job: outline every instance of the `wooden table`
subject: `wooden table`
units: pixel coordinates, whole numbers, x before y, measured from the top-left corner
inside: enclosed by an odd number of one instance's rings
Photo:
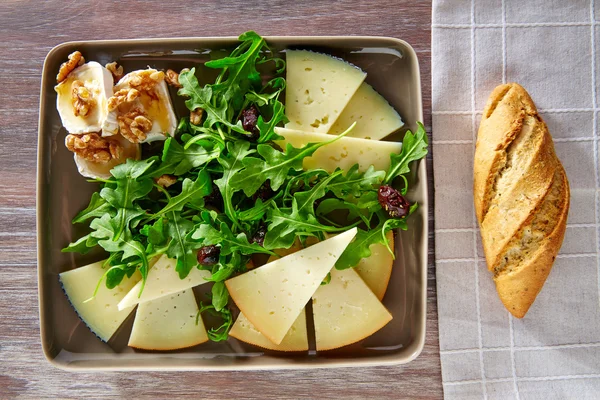
[[[37,2],[13,0],[3,0],[0,4],[0,135],[2,154],[0,158],[0,373],[0,399],[22,396],[29,398],[56,397],[64,398],[103,397],[181,397],[226,398],[254,397],[279,399],[305,397],[384,398],[442,398],[433,253],[430,249],[427,331],[425,350],[416,360],[405,366],[354,369],[271,372],[165,373],[111,373],[77,374],[65,372],[52,367],[43,357],[39,336],[36,265],[35,190],[37,127],[40,79],[44,57],[52,47],[64,41],[127,38],[237,35],[251,28],[264,35],[377,35],[401,38],[414,45],[420,59],[426,126],[431,124],[430,48],[431,1],[390,0],[320,2],[315,0],[260,2],[256,0],[242,1],[177,1],[170,5],[165,1],[71,1],[49,0]]]

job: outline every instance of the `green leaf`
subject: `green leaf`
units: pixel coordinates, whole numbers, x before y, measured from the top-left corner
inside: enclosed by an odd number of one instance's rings
[[[188,233],[194,228],[194,223],[186,218],[183,218],[179,212],[172,211],[167,214],[168,220],[167,230],[168,234],[171,238],[166,253],[168,257],[176,259],[176,269],[181,279],[184,279],[194,267],[198,265],[197,259],[193,251],[201,247],[195,242],[187,240]]]
[[[197,317],[197,322],[198,324],[198,319],[202,313],[208,312],[214,316],[221,318],[223,322],[220,326],[216,328],[212,328],[208,329],[207,333],[210,340],[217,342],[223,341],[228,339],[228,333],[233,323],[233,320],[231,312],[228,308],[223,308],[220,312],[216,311],[214,306],[212,304],[208,305],[204,305],[203,303],[200,303],[200,308]]]
[[[143,160],[139,160],[127,159],[126,163],[115,166],[110,172],[117,180],[122,179],[130,179],[134,180],[142,176],[153,165],[157,158],[153,157],[148,159]]]
[[[230,123],[228,115],[228,104],[225,98],[221,98],[218,102],[212,102],[213,92],[211,85],[207,85],[201,88],[195,75],[195,67],[190,70],[180,73],[179,78],[179,82],[183,87],[177,92],[181,96],[186,96],[190,98],[185,103],[189,110],[193,110],[200,108],[204,110],[206,117],[203,125],[207,128],[212,128],[217,124],[221,124],[235,131],[243,134],[245,132],[240,122],[236,124]]]
[[[237,216],[240,221],[248,222],[261,220],[267,211],[278,199],[282,197],[283,194],[280,190],[275,196],[264,202],[260,199],[257,199],[254,206],[250,208],[243,211],[238,212]]]
[[[140,233],[147,237],[150,244],[157,246],[165,245],[168,239],[165,234],[165,230],[164,219],[160,218],[151,225],[151,224],[144,225],[140,230]]]
[[[285,111],[284,106],[281,102],[275,101],[272,108],[272,115],[269,121],[265,122],[262,116],[259,116],[257,123],[257,127],[259,130],[259,136],[258,143],[265,143],[272,140],[282,139],[283,138],[275,133],[274,129],[278,124],[282,123],[286,123],[288,120],[285,115]]]
[[[219,281],[214,283],[211,291],[212,293],[212,304],[216,311],[220,312],[227,304],[229,299],[229,294],[225,285],[223,281]]]
[[[211,225],[206,223],[198,225],[191,235],[191,239],[202,242],[202,246],[213,245],[219,245],[221,249],[221,255],[225,256],[237,251],[245,255],[250,255],[255,253],[274,254],[274,253],[255,243],[249,243],[245,233],[241,233],[234,235],[226,223],[222,222],[218,230]]]
[[[91,241],[92,243],[89,242],[91,238],[89,234],[82,237],[61,250],[61,252],[72,252],[76,253],[85,254],[89,252],[96,245],[96,241],[92,239]]]
[[[164,165],[160,167],[158,172],[155,172],[154,176],[169,173],[180,176],[186,173],[193,168],[199,167],[218,157],[221,153],[221,148],[216,146],[209,150],[206,149],[200,145],[193,144],[186,148],[179,144],[175,138],[168,138],[165,142],[162,155],[162,161]]]
[[[378,171],[371,165],[363,174],[359,170],[359,165],[355,164],[347,171],[345,175],[338,175],[327,188],[340,198],[345,198],[348,194],[359,198],[363,192],[367,191],[379,186],[385,177],[385,171]]]
[[[182,211],[185,205],[190,204],[197,208],[204,206],[204,197],[210,194],[212,190],[212,183],[210,175],[206,170],[200,170],[195,182],[188,178],[185,178],[182,185],[182,189],[180,194],[169,199],[165,207],[155,214],[154,217],[166,215],[168,213],[174,211]]]
[[[316,213],[317,216],[325,216],[335,211],[344,210],[348,210],[348,214],[347,219],[350,221],[359,218],[368,226],[370,225],[370,221],[372,217],[373,213],[367,212],[368,213],[363,212],[366,210],[360,208],[354,203],[344,200],[336,198],[327,198],[320,202],[317,208]]]
[[[328,186],[332,180],[342,174],[343,170],[338,170],[328,177],[317,182],[307,191],[297,192],[293,195],[297,203],[299,215],[315,215],[314,205],[315,201],[325,196],[329,188]]]
[[[250,143],[243,140],[237,140],[237,141],[227,143],[227,154],[218,159],[219,164],[223,167],[223,173],[222,177],[214,182],[220,190],[224,203],[224,213],[231,219],[235,226],[238,226],[236,213],[232,204],[233,193],[235,192],[231,185],[231,180],[234,175],[243,168],[243,161],[246,157],[254,152],[254,150],[250,150]]]
[[[94,192],[91,197],[89,205],[83,210],[76,215],[72,221],[73,224],[77,223],[81,223],[91,218],[100,217],[107,213],[114,217],[115,212],[114,208],[104,199],[100,195],[98,192]]]
[[[409,172],[410,172],[409,163],[420,159],[426,156],[428,149],[427,135],[424,126],[419,121],[417,132],[413,135],[411,131],[407,131],[403,139],[401,151],[399,154],[391,154],[391,164],[386,175],[384,182],[386,184],[390,183],[395,178],[400,175],[403,179],[405,184],[401,194],[405,194],[407,189],[407,182],[404,175]]]

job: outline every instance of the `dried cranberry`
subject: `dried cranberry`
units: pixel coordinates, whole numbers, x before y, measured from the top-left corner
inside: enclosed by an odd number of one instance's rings
[[[212,206],[218,209],[218,210],[222,210],[223,208],[223,199],[220,191],[218,187],[214,182],[212,185],[212,190],[210,194],[204,197],[205,204],[208,205]]]
[[[255,105],[251,105],[251,106],[242,111],[240,118],[244,130],[250,133],[249,140],[256,141],[259,137],[260,133],[257,127],[257,123],[259,115],[259,111]]]
[[[197,259],[199,264],[206,266],[214,265],[218,263],[220,254],[220,248],[215,245],[203,246],[198,252]]]
[[[399,191],[387,185],[384,185],[379,188],[378,195],[378,200],[380,204],[385,210],[391,218],[400,218],[404,217],[408,214],[410,205],[407,200],[403,197]]]
[[[261,187],[254,193],[253,198],[255,202],[258,199],[262,199],[260,200],[265,201],[269,199],[274,196],[275,192],[272,189],[268,180],[261,185]]]
[[[267,232],[267,228],[265,224],[261,224],[257,230],[252,238],[252,242],[258,244],[261,246],[265,245],[264,244],[264,240]]]

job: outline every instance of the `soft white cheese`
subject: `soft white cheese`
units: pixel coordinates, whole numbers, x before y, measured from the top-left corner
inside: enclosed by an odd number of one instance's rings
[[[114,158],[106,163],[100,163],[87,160],[74,153],[74,160],[79,172],[82,176],[95,179],[96,178],[107,179],[111,177],[111,169],[120,164],[125,163],[127,159],[139,160],[141,156],[141,148],[140,144],[130,142],[120,135],[116,135],[106,139],[115,141],[120,145],[122,150],[119,158]]]
[[[140,297],[139,294],[142,283],[141,281],[134,287],[129,292],[118,304],[119,309],[123,309],[141,303],[153,300],[161,297],[170,295],[209,282],[204,278],[208,278],[212,275],[210,271],[201,270],[193,268],[185,279],[181,279],[175,269],[176,265],[176,260],[169,258],[164,253],[149,271],[145,285]]]
[[[256,329],[248,319],[241,312],[231,329],[229,335],[241,341],[260,347],[272,350],[285,351],[308,351],[308,340],[306,322],[306,314],[304,308],[298,317],[294,322],[282,340],[280,344],[275,344],[266,338],[260,331]]]
[[[280,344],[287,333],[338,258],[356,235],[358,229],[354,228],[339,235],[240,275],[225,282],[231,296],[240,310],[258,331],[275,344]]]
[[[387,170],[390,165],[390,154],[400,152],[402,146],[401,142],[390,142],[348,137],[342,137],[336,141],[320,148],[310,157],[304,159],[303,166],[306,170],[321,168],[333,173],[337,167],[347,170],[358,162],[360,171],[366,171],[371,164],[378,170]],[[276,133],[285,138],[275,142],[284,149],[288,142],[297,148],[302,147],[309,143],[314,143],[332,140],[332,135],[313,132],[306,132],[284,128],[275,128]]]
[[[150,350],[174,350],[194,346],[208,341],[207,333],[203,323],[202,318],[198,318],[198,325],[196,319],[199,309],[192,290],[189,289],[140,304],[138,307],[128,345],[139,349]]]
[[[378,93],[367,83],[363,82],[343,111],[339,117],[330,129],[328,133],[333,134],[339,134],[343,132],[353,123],[357,123],[348,136],[375,140],[379,140],[401,128],[404,124],[400,116],[392,106]]]
[[[107,101],[113,94],[113,79],[112,75],[108,70],[98,63],[92,61],[76,68],[68,75],[67,79],[55,86],[55,90],[57,94],[57,109],[63,125],[68,132],[74,134],[81,134],[95,132],[100,132],[108,114]],[[89,114],[85,116],[76,116],[72,98],[72,85],[74,81],[81,81],[89,91],[93,100],[94,104],[91,108]]]
[[[366,77],[364,72],[340,59],[328,55],[305,51],[286,51],[286,112],[289,122],[286,127],[300,130],[326,133],[333,125]]]
[[[391,320],[392,316],[360,277],[354,269],[338,270],[334,268],[331,271],[331,283],[319,287],[312,297],[316,347],[317,351],[334,349],[357,342],[371,335],[383,327]]]
[[[109,136],[117,134],[119,130],[118,117],[135,108],[141,109],[145,112],[148,119],[152,122],[152,126],[145,139],[142,143],[146,143],[159,140],[165,140],[168,135],[174,136],[177,126],[177,119],[171,99],[166,81],[162,80],[155,85],[151,91],[141,91],[140,96],[134,102],[120,105],[117,109],[110,111],[102,127],[102,132],[103,136]],[[127,89],[131,88],[130,82],[137,75],[158,72],[154,69],[148,69],[146,70],[139,70],[131,72],[121,78],[114,88],[115,93],[122,89]]]
[[[59,279],[68,298],[77,313],[84,323],[103,341],[108,341],[135,307],[131,306],[119,309],[117,305],[133,286],[141,279],[141,275],[137,272],[130,278],[125,277],[117,287],[108,290],[103,281],[95,297],[91,299],[97,284],[107,270],[103,268],[104,261],[95,263],[59,274]]]

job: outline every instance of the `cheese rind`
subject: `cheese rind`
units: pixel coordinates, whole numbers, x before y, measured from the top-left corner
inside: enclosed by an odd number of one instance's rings
[[[331,280],[329,284],[320,286],[312,297],[313,314],[315,330],[316,349],[321,351],[339,348],[359,341],[371,335],[383,327],[391,320],[392,316],[364,282],[353,268],[338,270],[334,268],[331,271]]]
[[[332,127],[329,129],[328,133],[337,135],[343,132],[353,123],[357,123],[353,130],[347,136],[379,140],[401,128],[404,124],[400,116],[394,108],[378,93],[367,83],[363,82]]]
[[[324,241],[228,280],[225,283],[232,298],[240,310],[254,326],[273,343],[280,344],[296,319],[344,250],[355,236],[358,231],[354,228],[332,238]]]
[[[304,159],[303,166],[305,170],[322,168],[332,173],[337,167],[347,170],[358,162],[360,171],[366,171],[371,164],[378,170],[387,170],[390,165],[390,153],[400,153],[402,144],[398,142],[377,141],[373,140],[349,137],[343,137],[320,148],[310,157]],[[284,128],[275,128],[276,133],[285,139],[274,141],[284,149],[288,142],[297,148],[304,146],[309,143],[317,143],[331,140],[332,136],[327,134],[301,131]]]
[[[108,70],[98,63],[92,61],[78,67],[71,72],[64,81],[55,86],[55,90],[57,94],[57,108],[62,124],[69,133],[74,134],[82,134],[100,131],[108,113],[107,102],[108,98],[113,95],[113,79],[112,75]],[[88,115],[84,116],[75,116],[72,98],[72,85],[74,81],[79,81],[83,83],[84,87],[88,89],[94,101]]]
[[[328,55],[301,50],[286,51],[286,112],[289,122],[286,127],[294,129],[326,133],[334,123],[366,77],[364,72],[342,60]]]
[[[139,349],[150,350],[174,350],[194,346],[208,341],[207,333],[203,323],[202,318],[198,318],[198,324],[196,324],[196,317],[199,310],[193,291],[190,289],[139,304],[128,345]]]
[[[370,246],[371,256],[361,259],[354,269],[380,301],[383,299],[388,286],[392,271],[394,258],[385,245],[377,243]],[[394,249],[394,236],[392,231],[389,231],[386,236],[391,249]]]
[[[138,297],[142,283],[141,281],[127,293],[117,306],[121,309],[152,300],[188,289],[208,282],[205,278],[212,276],[210,271],[193,268],[185,279],[180,279],[179,275],[175,270],[176,264],[176,260],[168,258],[164,253],[149,271],[144,288],[140,297]]]
[[[104,260],[59,274],[59,280],[67,297],[79,316],[92,332],[96,334],[102,341],[108,341],[133,310],[133,306],[120,309],[116,306],[133,286],[142,278],[137,270],[130,278],[125,277],[119,285],[112,289],[108,289],[103,282],[100,286],[95,297],[90,300],[99,281],[107,270],[103,268]]]
[[[298,317],[294,322],[282,340],[280,344],[275,344],[269,340],[258,330],[252,324],[241,312],[229,332],[229,335],[241,341],[260,347],[272,350],[292,352],[293,351],[308,351],[308,340],[306,322],[306,314],[304,308]]]

